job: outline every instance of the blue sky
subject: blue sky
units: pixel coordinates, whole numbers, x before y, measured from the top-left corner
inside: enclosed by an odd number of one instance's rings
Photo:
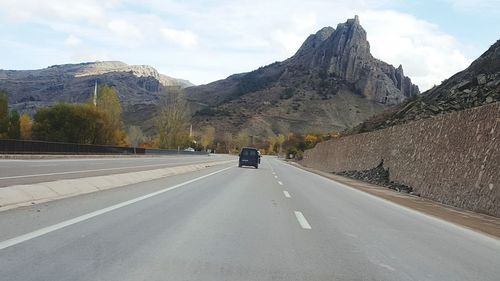
[[[298,1],[294,0],[207,0],[195,1],[151,0],[136,1],[128,0],[0,0],[0,69],[37,69],[56,64],[73,63],[102,60],[118,60],[131,64],[147,64],[170,76],[188,79],[197,84],[206,83],[291,57],[308,35],[328,25],[333,27],[356,14],[360,16],[361,25],[367,30],[373,56],[397,66],[402,63],[407,75],[424,90],[466,67],[500,37],[500,0],[437,0],[433,1],[377,0],[353,0],[349,1],[323,0]]]

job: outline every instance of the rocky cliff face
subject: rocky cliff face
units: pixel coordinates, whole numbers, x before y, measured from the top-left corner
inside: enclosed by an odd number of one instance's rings
[[[158,73],[155,69],[149,66],[143,66],[128,65],[123,62],[103,62],[57,65],[43,69],[18,71],[12,70],[0,70],[0,89],[7,91],[9,95],[9,105],[12,109],[33,114],[37,108],[49,106],[58,102],[85,102],[89,100],[93,93],[95,83],[116,87],[125,113],[124,117],[127,123],[143,125],[144,121],[150,119],[165,89],[172,86],[177,87],[185,87],[193,85],[188,81],[172,78]],[[146,130],[152,127],[152,123],[143,126]]]
[[[106,74],[116,72],[127,72],[132,74],[138,77],[151,77],[157,80],[164,86],[177,86],[184,88],[195,85],[187,80],[179,79],[170,77],[166,75],[161,74],[154,68],[150,66],[146,65],[128,65],[122,62],[116,61],[107,61],[103,62],[99,62],[84,64],[79,64],[82,66],[75,69],[74,77],[94,76]],[[64,65],[62,66],[54,66],[57,67],[64,67],[68,65]]]
[[[392,66],[374,58],[370,52],[370,46],[367,40],[365,31],[359,23],[358,16],[338,25],[336,30],[330,27],[324,28],[309,37],[295,55],[287,61],[292,65],[299,66],[332,76],[341,78],[354,85],[356,90],[364,96],[371,100],[390,105],[399,104],[406,98],[419,94],[418,86],[412,84],[410,79],[405,76],[401,64],[397,69]]]
[[[446,80],[440,85],[433,88],[419,96],[399,106],[375,116],[367,120],[350,132],[353,133],[371,131],[425,118],[454,111],[458,111],[469,108],[476,107],[500,101],[500,40],[494,44],[482,55],[476,60],[466,69],[458,73]]]
[[[418,87],[404,74],[402,66],[396,68],[373,57],[370,52],[370,46],[366,38],[366,34],[357,17],[340,24],[336,28],[326,27],[309,36],[294,56],[282,62],[277,62],[248,73],[238,74],[209,84],[186,89],[188,98],[195,113],[195,122],[199,127],[217,124],[221,129],[235,132],[247,128],[251,134],[264,136],[276,133],[342,130],[351,127],[390,106],[396,105],[419,93]]]

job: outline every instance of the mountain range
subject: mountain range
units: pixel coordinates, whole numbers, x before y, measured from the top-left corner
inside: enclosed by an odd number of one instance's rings
[[[124,111],[125,124],[141,124],[147,131],[153,127],[152,122],[143,125],[143,121],[151,119],[158,104],[170,87],[183,88],[194,85],[186,80],[174,78],[161,74],[151,66],[143,65],[130,65],[117,61],[105,61],[103,62],[95,62],[75,64],[54,65],[47,68],[35,70],[0,70],[0,89],[9,93],[9,107],[20,112],[32,114],[39,108],[50,106],[58,102],[81,103],[88,101],[92,96],[96,82],[100,85],[107,85],[116,88]]]
[[[280,133],[294,132],[299,133],[340,131],[350,128],[383,111],[419,94],[419,90],[404,73],[401,65],[396,67],[374,58],[371,54],[365,31],[356,17],[340,24],[336,28],[326,27],[309,36],[295,54],[285,61],[273,63],[250,72],[231,75],[227,78],[204,85],[195,86],[186,80],[172,78],[161,74],[150,66],[136,66],[114,61],[59,65],[37,70],[0,70],[0,89],[9,92],[9,104],[12,109],[33,114],[37,108],[50,106],[58,102],[84,102],[90,100],[95,82],[117,88],[124,111],[124,118],[127,125],[138,124],[150,133],[154,123],[152,119],[163,96],[168,94],[171,87],[184,89],[184,97],[188,102],[194,130],[199,132],[207,125],[215,126],[217,133],[228,132],[236,133],[245,130],[249,134],[261,139]]]

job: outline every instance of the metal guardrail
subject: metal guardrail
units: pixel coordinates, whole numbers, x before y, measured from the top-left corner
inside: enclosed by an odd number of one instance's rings
[[[0,142],[0,154],[128,154],[171,155],[175,154],[198,155],[206,155],[207,153],[198,151],[194,152],[188,151],[168,150],[160,149],[147,149],[138,147],[134,149],[133,147],[108,146],[104,145],[93,145],[69,143],[22,140],[2,139]]]

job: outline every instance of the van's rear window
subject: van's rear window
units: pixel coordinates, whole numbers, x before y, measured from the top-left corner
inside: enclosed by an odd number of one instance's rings
[[[243,150],[242,152],[242,156],[255,156],[257,155],[256,150]]]

